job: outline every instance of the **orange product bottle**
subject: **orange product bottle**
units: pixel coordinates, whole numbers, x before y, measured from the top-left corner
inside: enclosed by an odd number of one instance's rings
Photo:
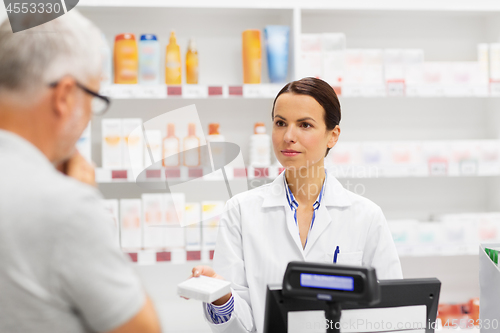
[[[242,34],[242,44],[243,66],[243,78],[244,84],[257,84],[261,83],[261,38],[259,30],[245,30]]]
[[[119,84],[138,84],[138,49],[134,34],[128,33],[123,33],[125,34],[120,34],[115,37],[114,52],[114,83]]]
[[[180,48],[176,41],[175,31],[172,31],[170,37],[169,43],[166,48],[165,69],[165,83],[168,85],[178,85],[182,84],[181,56]]]
[[[194,40],[195,39],[190,39],[187,53],[186,54],[186,84],[198,84],[199,69],[198,60],[198,54]]]
[[[175,135],[175,124],[169,123],[167,126],[167,136],[163,140],[163,151],[162,158],[164,167],[175,167],[180,165],[180,143],[179,139]]]
[[[195,167],[200,165],[200,158],[201,160],[200,151],[200,139],[196,135],[196,127],[194,123],[189,123],[188,128],[188,136],[184,138],[183,143],[183,150],[184,156],[183,165],[190,167]]]

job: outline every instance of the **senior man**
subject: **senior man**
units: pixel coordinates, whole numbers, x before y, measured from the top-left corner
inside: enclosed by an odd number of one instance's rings
[[[159,332],[160,328],[156,312],[124,254],[113,244],[112,221],[103,209],[98,190],[56,170],[55,166],[68,161],[71,172],[76,172],[77,178],[91,180],[91,168],[84,166],[82,158],[76,153],[75,143],[88,123],[92,113],[103,112],[109,103],[98,94],[101,74],[100,31],[75,10],[50,22],[23,32],[13,34],[6,20],[0,26],[0,332],[42,333],[103,332]]]

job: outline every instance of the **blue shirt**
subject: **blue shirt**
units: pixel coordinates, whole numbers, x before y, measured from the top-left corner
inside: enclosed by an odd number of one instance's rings
[[[232,295],[228,302],[220,306],[217,306],[210,303],[206,303],[207,311],[211,319],[214,324],[221,324],[227,322],[231,317],[231,315],[234,310],[234,298]],[[298,203],[294,197],[291,190],[288,185],[286,181],[286,177],[283,177],[284,181],[284,186],[286,190],[286,196],[289,206],[293,213],[295,223],[298,228],[297,213]],[[325,171],[325,179],[323,183],[322,188],[319,194],[317,199],[313,205],[313,215],[309,231],[311,230],[314,224],[315,218],[315,214],[321,203],[321,200],[324,194],[326,180],[327,178],[327,174]],[[304,248],[307,244],[307,238],[306,241]]]

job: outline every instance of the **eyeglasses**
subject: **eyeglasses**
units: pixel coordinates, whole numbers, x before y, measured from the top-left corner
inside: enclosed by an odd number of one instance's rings
[[[75,81],[77,86],[81,89],[86,93],[93,96],[91,103],[92,112],[94,115],[101,116],[109,109],[111,102],[110,98],[99,94],[89,89],[83,85],[76,81]],[[48,85],[52,88],[55,88],[59,84],[59,80]]]

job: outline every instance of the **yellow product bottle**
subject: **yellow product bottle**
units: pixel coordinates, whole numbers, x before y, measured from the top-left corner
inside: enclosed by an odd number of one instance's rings
[[[197,52],[195,43],[193,39],[190,39],[188,49],[186,56],[186,83],[189,84],[198,84],[198,74],[199,76],[198,67],[198,52]]]
[[[245,30],[242,34],[242,44],[243,66],[243,76],[244,84],[259,84],[261,81],[261,45],[260,30]]]
[[[165,83],[168,85],[178,85],[182,84],[181,58],[180,48],[176,41],[175,31],[172,30],[169,43],[166,48],[165,77]]]
[[[115,37],[114,54],[114,83],[119,84],[138,84],[138,49],[134,34],[124,33],[125,34],[120,34]]]

